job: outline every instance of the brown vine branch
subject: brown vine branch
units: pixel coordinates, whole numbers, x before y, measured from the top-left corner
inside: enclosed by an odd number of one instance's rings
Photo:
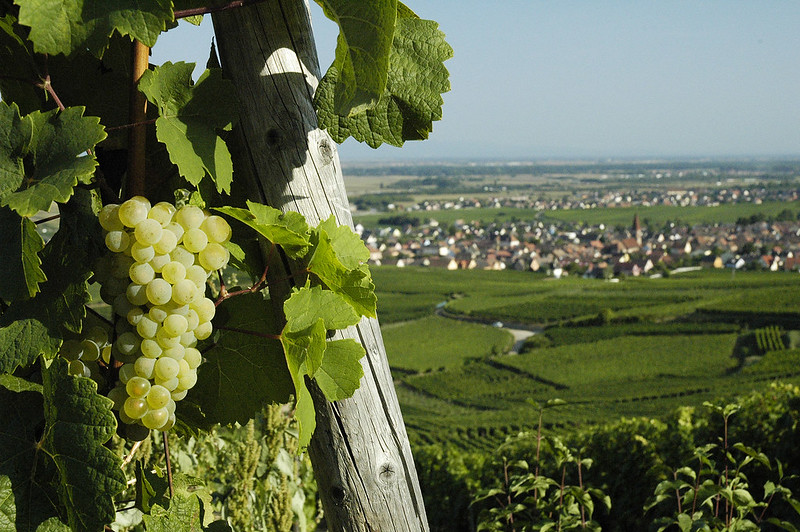
[[[50,95],[53,99],[56,104],[61,111],[65,111],[65,106],[61,101],[54,89],[52,85],[50,75],[47,73],[41,85]]]
[[[162,432],[165,455],[167,474],[169,488],[170,498],[174,498],[174,490],[172,470],[171,465],[171,461],[169,451],[168,437],[167,432]]]
[[[256,292],[265,284],[269,268],[269,262],[275,249],[276,245],[272,243],[266,259],[266,264],[264,270],[260,279],[248,289],[244,289],[232,292],[228,292],[225,286],[221,271],[218,271],[220,283],[220,294],[214,306],[218,306],[225,300],[231,297]]]
[[[35,226],[36,225],[44,223],[55,220],[60,218],[60,214],[56,214],[49,217],[44,218],[34,221]]]
[[[139,124],[146,121],[147,101],[143,93],[138,90],[138,82],[149,65],[149,47],[138,41],[134,41],[132,52],[132,74],[130,88],[129,119],[131,124],[137,124],[129,130],[128,171],[126,193],[128,197],[147,194],[145,165],[146,145],[146,130],[144,126]]]
[[[192,8],[183,10],[178,10],[174,11],[174,16],[176,20],[182,18],[213,13],[235,8],[238,8],[265,2],[267,0],[235,0],[227,4],[221,6]]]

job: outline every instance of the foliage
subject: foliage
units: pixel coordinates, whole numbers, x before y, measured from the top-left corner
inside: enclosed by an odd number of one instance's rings
[[[219,1],[125,1],[112,3],[82,0],[62,5],[35,0],[2,0],[0,8],[0,250],[8,262],[0,287],[0,448],[0,528],[23,530],[99,530],[113,521],[118,507],[128,495],[120,455],[133,452],[129,443],[108,443],[118,426],[106,395],[119,378],[124,356],[115,340],[120,328],[88,304],[99,280],[97,258],[105,252],[98,212],[142,187],[153,202],[174,199],[217,210],[237,222],[233,237],[225,243],[238,265],[255,279],[251,287],[228,290],[238,272],[219,272],[219,282],[206,284],[206,294],[217,299],[216,333],[198,346],[206,359],[195,386],[179,410],[178,433],[196,438],[217,424],[248,426],[244,442],[230,443],[238,451],[232,508],[242,509],[257,490],[251,476],[271,479],[256,498],[264,503],[255,511],[267,516],[267,508],[294,508],[298,522],[304,521],[302,490],[296,488],[292,499],[271,500],[264,492],[285,493],[291,476],[285,466],[279,476],[269,474],[282,459],[259,456],[252,421],[266,403],[285,403],[294,397],[295,448],[306,448],[315,427],[315,413],[308,386],[312,381],[331,402],[350,397],[360,384],[363,347],[353,339],[330,339],[333,334],[377,313],[374,285],[365,263],[369,254],[357,236],[331,218],[311,228],[298,213],[283,213],[266,205],[236,203],[246,185],[235,181],[228,134],[236,120],[237,106],[220,69],[208,69],[192,82],[194,65],[178,62],[148,68],[136,87],[151,103],[144,123],[130,124],[132,51],[138,45],[151,46],[189,7],[203,11]],[[315,106],[341,137],[340,120],[359,120],[376,110],[387,119],[358,124],[358,134],[372,139],[391,134],[391,143],[424,137],[441,114],[441,92],[450,88],[443,62],[452,52],[434,22],[421,20],[396,0],[365,3],[351,0],[321,0],[325,12],[339,23],[341,32],[335,65]],[[137,470],[137,506],[147,530],[227,530],[228,524],[214,522],[207,490],[179,475],[174,492],[151,462]],[[77,340],[98,325],[108,333],[111,345],[89,378],[76,376],[63,357],[56,357],[65,340]],[[265,293],[269,262],[277,255],[295,260],[303,274],[285,300],[271,301]],[[31,218],[43,211],[57,212],[57,232],[47,243],[40,237]],[[123,162],[141,146],[147,153],[135,162],[147,175],[143,186]],[[254,518],[250,509],[225,515],[239,528]],[[129,145],[127,128],[145,131],[144,146]],[[286,528],[285,515],[272,514],[270,526]],[[414,52],[433,38],[435,55]],[[269,449],[289,443],[280,433]],[[433,82],[416,86],[416,75]]]

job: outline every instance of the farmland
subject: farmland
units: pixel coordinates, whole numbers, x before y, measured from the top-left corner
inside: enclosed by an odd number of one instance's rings
[[[796,329],[800,329],[800,279],[794,274],[751,272],[700,272],[662,279],[631,278],[617,284],[577,278],[554,280],[524,272],[450,271],[418,268],[401,269],[382,267],[374,269],[385,342],[411,439],[418,443],[446,441],[465,448],[490,449],[507,435],[534,427],[536,412],[529,402],[560,398],[568,403],[549,416],[549,428],[572,429],[625,416],[659,416],[680,405],[697,405],[714,398],[762,388],[776,378],[800,380],[797,368]],[[547,327],[521,355],[508,355],[509,335],[504,330],[485,325],[496,320]],[[435,315],[437,303],[444,302],[448,315],[463,315],[477,321],[468,323]]]

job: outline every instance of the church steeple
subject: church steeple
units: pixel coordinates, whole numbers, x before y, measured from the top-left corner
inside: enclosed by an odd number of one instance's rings
[[[637,245],[642,246],[642,238],[643,234],[638,214],[638,212],[634,213],[633,226],[633,230]]]

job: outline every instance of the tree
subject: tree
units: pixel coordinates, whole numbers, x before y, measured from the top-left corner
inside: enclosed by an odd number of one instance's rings
[[[147,433],[127,405],[140,396],[124,383],[143,378],[132,361],[146,358],[139,315],[160,305],[149,291],[141,303],[102,283],[120,319],[110,328],[87,306],[89,281],[103,277],[95,259],[103,253],[102,224],[108,249],[139,253],[121,242],[135,234],[114,204],[118,197],[143,193],[154,200],[170,198],[176,188],[184,189],[180,202],[215,209],[233,225],[232,245],[220,236],[234,265],[254,278],[253,287],[229,292],[229,274],[220,271],[214,328],[196,333],[207,360],[197,369],[196,386],[173,388],[180,431],[200,430],[214,423],[246,422],[263,403],[295,397],[302,447],[317,426],[310,448],[330,528],[342,530],[426,530],[428,525],[382,344],[363,244],[354,236],[335,145],[316,119],[340,142],[351,135],[374,146],[425,138],[441,114],[441,93],[449,87],[442,62],[452,54],[433,22],[422,20],[397,1],[319,0],[327,15],[338,22],[341,32],[335,63],[319,83],[307,6],[299,1],[214,3],[177,2],[175,8],[155,2],[119,8],[66,6],[57,14],[36,0],[0,1],[0,206],[4,256],[14,257],[9,275],[0,283],[0,406],[0,455],[15,457],[0,464],[1,524],[22,530],[50,528],[99,529],[114,517],[114,497],[126,488],[117,456],[104,446],[121,419],[132,437]],[[146,49],[174,19],[213,12],[224,73],[211,68],[192,84],[192,66],[179,63],[146,68]],[[137,479],[137,505],[146,512],[145,526],[175,530],[198,525],[204,502],[193,492],[169,484],[169,496],[155,487],[167,485],[145,471]],[[61,227],[49,243],[41,241],[30,218],[57,202]],[[142,263],[137,256],[106,260],[112,271]],[[211,264],[200,244],[189,264]],[[99,362],[80,362],[90,344],[98,350]],[[109,346],[97,338],[97,327],[111,336]],[[180,307],[176,276],[171,303]],[[142,287],[131,272],[124,282]],[[151,276],[171,284],[160,270]],[[117,398],[113,410],[103,394]],[[239,125],[232,99],[237,92]],[[140,93],[149,100],[146,115]],[[270,300],[259,295],[266,284]]]

